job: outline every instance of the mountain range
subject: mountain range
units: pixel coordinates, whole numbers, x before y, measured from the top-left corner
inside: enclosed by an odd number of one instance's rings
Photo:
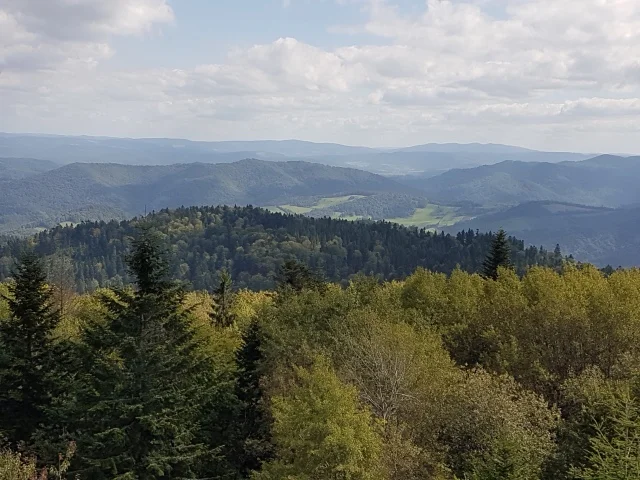
[[[486,231],[502,228],[530,243],[551,248],[560,243],[563,252],[600,265],[640,265],[640,161],[640,157],[547,152],[496,144],[426,144],[403,148],[383,149],[297,141],[203,142],[168,139],[130,139],[0,134],[0,233],[26,234],[69,221],[122,219],[167,207],[228,204],[264,206],[274,211],[354,219],[388,219],[413,226],[443,229],[452,232],[470,228]]]
[[[207,142],[178,139],[134,139],[102,137],[35,135],[0,133],[0,157],[26,157],[52,161],[61,164],[77,163],[117,163],[131,165],[169,165],[179,163],[226,163],[250,158],[279,161],[296,159],[337,166],[359,168],[377,173],[398,175],[418,172],[436,174],[451,168],[464,168],[496,163],[507,160],[524,161],[544,161],[551,162],[583,160],[593,155],[564,152],[543,152],[505,145],[487,144],[427,144],[401,148],[378,149],[329,143],[315,143],[296,140],[274,141],[237,141]]]

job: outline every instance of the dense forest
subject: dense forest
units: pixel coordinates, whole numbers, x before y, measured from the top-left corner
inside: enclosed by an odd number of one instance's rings
[[[229,271],[238,288],[265,290],[274,288],[277,271],[286,260],[296,259],[331,281],[346,283],[353,276],[360,273],[374,276],[381,280],[402,279],[421,267],[437,272],[450,273],[458,266],[464,271],[479,272],[494,235],[467,231],[454,236],[413,229],[386,222],[357,222],[271,213],[259,208],[245,207],[192,207],[163,211],[130,221],[85,222],[76,226],[58,227],[28,239],[6,238],[0,245],[0,281],[9,277],[15,260],[26,247],[33,245],[38,254],[51,260],[74,277],[81,293],[101,287],[126,284],[131,280],[123,260],[137,228],[144,224],[154,226],[172,248],[171,273],[173,278],[186,281],[196,289],[212,290],[219,283],[219,273],[223,268]],[[526,248],[523,241],[511,237],[512,261],[521,275],[531,265],[558,266],[562,261],[560,253],[530,246]]]
[[[640,478],[640,270],[621,270],[605,275],[592,266],[562,262],[555,268],[534,266],[518,277],[512,266],[511,243],[503,231],[492,237],[478,274],[456,269],[446,274],[419,268],[403,281],[380,282],[375,276],[355,275],[345,285],[327,282],[306,265],[290,258],[279,266],[273,291],[257,292],[237,288],[227,270],[220,270],[214,292],[189,291],[171,276],[170,259],[178,253],[167,233],[148,224],[137,233],[125,261],[133,285],[77,294],[32,248],[24,251],[13,268],[11,281],[0,285],[0,434],[0,477],[4,480],[60,479],[115,480],[133,479],[374,480],[615,480]],[[265,212],[251,209],[214,209],[209,213],[245,219]],[[272,222],[302,219],[272,216]],[[381,223],[385,231],[404,231]],[[113,223],[113,231],[131,226]],[[83,229],[65,229],[69,237]],[[106,237],[96,231],[96,243]]]

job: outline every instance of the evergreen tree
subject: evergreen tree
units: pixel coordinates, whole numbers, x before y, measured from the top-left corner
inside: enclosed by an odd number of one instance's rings
[[[233,325],[234,321],[234,317],[231,308],[234,295],[232,289],[233,285],[231,276],[227,270],[223,269],[220,274],[220,281],[219,286],[214,290],[213,297],[214,302],[213,306],[212,319],[215,324],[222,327],[227,327]]]
[[[52,373],[54,362],[54,345],[52,334],[59,321],[58,312],[52,307],[52,294],[46,283],[46,275],[39,257],[32,253],[25,253],[13,273],[14,282],[9,287],[8,303],[10,312],[10,318],[0,320],[0,430],[13,445],[19,442],[29,442],[37,427],[45,420],[47,407],[50,403],[54,382]]]
[[[209,392],[207,371],[211,364],[201,357],[200,349],[181,304],[184,292],[181,286],[167,280],[168,267],[157,238],[146,231],[134,244],[133,252],[128,263],[137,284],[136,291],[114,290],[113,296],[104,295],[103,301],[109,312],[108,319],[95,321],[83,334],[85,372],[78,376],[77,387],[67,406],[66,418],[81,420],[70,429],[78,431],[78,459],[76,470],[83,478],[102,479],[124,479],[193,478],[201,457],[207,453],[204,447],[194,441],[198,431],[200,410]]]
[[[306,289],[316,289],[321,288],[324,283],[320,276],[310,270],[308,266],[295,260],[287,260],[280,268],[277,278],[277,287],[279,291],[290,291],[299,292]]]
[[[497,279],[499,267],[509,268],[513,268],[511,260],[511,247],[506,232],[501,228],[496,234],[492,242],[490,251],[483,264],[483,274],[486,278]]]
[[[272,446],[270,442],[270,434],[271,420],[264,401],[265,397],[261,383],[263,363],[263,354],[261,348],[261,329],[257,320],[253,320],[243,336],[242,346],[236,354],[237,376],[235,390],[238,403],[235,418],[236,434],[234,450],[232,457],[239,475],[243,478],[247,478],[250,472],[259,470],[263,462],[270,460],[272,453]]]

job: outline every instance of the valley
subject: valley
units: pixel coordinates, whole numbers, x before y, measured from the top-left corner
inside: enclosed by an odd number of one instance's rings
[[[640,266],[640,237],[634,220],[640,201],[640,157],[543,152],[496,144],[427,144],[397,149],[383,149],[294,141],[210,142],[164,139],[122,139],[95,137],[27,136],[0,134],[0,165],[0,235],[29,235],[54,226],[97,220],[122,220],[167,208],[196,205],[254,205],[273,212],[347,220],[386,221],[412,227],[455,233],[461,230],[497,231],[500,227],[532,244],[552,250],[559,243],[563,252],[599,266]]]

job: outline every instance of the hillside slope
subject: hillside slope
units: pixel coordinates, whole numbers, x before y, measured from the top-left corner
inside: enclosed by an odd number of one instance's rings
[[[393,180],[367,172],[303,162],[269,162],[258,160],[245,160],[229,164],[181,164],[166,166],[131,166],[115,164],[71,164],[43,174],[30,176],[7,184],[0,199],[0,232],[12,232],[24,227],[46,227],[65,221],[121,219],[148,211],[184,205],[252,204],[259,205],[286,203],[287,198],[305,196],[327,196],[345,194],[404,193],[407,189]]]
[[[536,162],[517,162],[509,161],[468,169],[455,169],[430,178],[405,177],[402,182],[415,188],[421,188],[432,201],[443,203],[468,202],[485,206],[511,206],[530,201],[555,201],[597,206],[616,207],[640,202],[640,190],[636,187],[640,181],[640,157],[627,158],[611,156],[605,156],[581,162],[544,163]]]

